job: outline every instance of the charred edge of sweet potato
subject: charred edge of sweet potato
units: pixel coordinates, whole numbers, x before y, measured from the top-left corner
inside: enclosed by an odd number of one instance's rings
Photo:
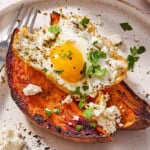
[[[110,94],[111,98],[110,102],[111,104],[112,105],[114,101],[122,101],[123,104],[127,106],[127,110],[125,111],[129,112],[128,116],[132,115],[132,114],[134,115],[134,119],[133,120],[129,126],[126,126],[120,129],[124,129],[126,130],[130,129],[135,130],[144,129],[150,126],[150,108],[149,104],[136,95],[127,84],[123,81],[122,82],[110,88],[107,92]],[[122,118],[126,117],[122,112]],[[124,122],[127,123],[129,122]]]
[[[74,141],[79,142],[94,143],[99,141],[100,142],[107,142],[112,140],[112,138],[102,130],[101,129],[99,130],[91,128],[89,124],[89,121],[84,118],[81,118],[78,123],[84,126],[84,130],[80,132],[76,131],[73,127],[68,127],[68,129],[67,131],[63,131],[60,126],[55,125],[57,124],[52,124],[46,117],[42,115],[37,113],[35,114],[34,115],[29,112],[29,108],[28,103],[27,103],[24,101],[22,96],[18,94],[17,87],[15,87],[15,84],[13,80],[14,80],[12,74],[13,76],[14,67],[17,67],[15,66],[14,65],[14,60],[15,58],[19,59],[13,52],[13,43],[15,39],[14,39],[19,30],[17,29],[16,29],[13,34],[11,39],[11,43],[6,57],[6,66],[7,70],[8,82],[13,100],[14,100],[17,105],[30,119],[32,121],[41,127],[44,128],[48,129],[50,132],[61,137]],[[21,58],[20,61],[22,61]]]
[[[50,20],[51,20],[50,24],[53,25],[58,24],[59,23],[60,15],[60,14],[54,11],[50,14]]]

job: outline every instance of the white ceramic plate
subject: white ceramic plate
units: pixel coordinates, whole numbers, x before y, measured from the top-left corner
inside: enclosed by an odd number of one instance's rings
[[[51,0],[45,1],[45,0],[41,2],[39,1],[33,4],[33,0],[30,4],[42,11],[42,14],[38,14],[38,17],[36,21],[35,27],[39,27],[49,22],[49,16],[41,15],[45,12],[49,12],[57,9],[62,6],[64,13],[71,12],[89,16],[93,22],[96,22],[98,30],[101,35],[106,36],[116,33],[121,35],[123,39],[122,49],[121,53],[126,57],[129,53],[129,49],[131,46],[142,45],[146,47],[147,51],[139,57],[141,58],[136,65],[133,73],[129,72],[126,81],[135,92],[136,93],[150,104],[150,97],[146,97],[146,94],[150,94],[150,52],[149,47],[150,23],[149,16],[137,8],[129,5],[120,0],[115,1],[113,0],[63,0]],[[118,131],[114,136],[114,141],[110,143],[103,144],[99,143],[93,145],[77,143],[71,142],[52,135],[46,131],[37,127],[30,122],[23,114],[15,104],[10,96],[9,90],[6,82],[4,83],[0,83],[0,128],[5,126],[13,128],[20,130],[22,134],[26,136],[25,140],[30,150],[43,150],[46,146],[50,146],[52,149],[67,150],[84,150],[82,149],[91,150],[96,150],[100,149],[105,150],[141,150],[145,150],[150,149],[150,129],[145,130],[141,131],[122,131],[124,132]],[[20,2],[16,2],[15,5],[9,5],[9,8],[7,7],[0,11],[0,20],[4,20],[0,24],[0,29],[1,37],[3,37],[7,31],[8,27],[11,23],[11,19],[16,12],[16,7],[20,6]],[[132,31],[126,32],[123,31],[119,24],[122,22],[128,22],[132,25],[133,29]],[[41,138],[42,144],[37,144],[38,138],[32,137],[36,134],[42,137]],[[4,70],[0,74],[0,82],[2,77],[6,75],[4,75]],[[100,16],[102,23],[103,24],[99,25],[98,20],[99,16]],[[139,38],[139,42],[135,41]]]

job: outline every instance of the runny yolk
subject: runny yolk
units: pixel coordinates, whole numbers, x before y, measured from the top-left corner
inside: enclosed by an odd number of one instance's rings
[[[69,41],[65,43],[64,44],[53,49],[50,54],[50,58],[52,62],[55,69],[55,72],[56,70],[58,74],[59,72],[61,77],[62,78],[67,81],[73,83],[78,81],[81,80],[82,76],[82,71],[84,64],[83,58],[82,55],[76,46],[75,43]]]

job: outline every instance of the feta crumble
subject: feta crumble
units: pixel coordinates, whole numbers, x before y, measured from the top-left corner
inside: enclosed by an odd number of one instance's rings
[[[21,137],[18,135],[20,134],[11,129],[3,128],[0,130],[0,150],[20,150],[24,147],[25,143]]]
[[[72,102],[73,101],[70,95],[68,95],[62,102],[62,104],[66,104],[64,103],[68,104]]]
[[[34,85],[32,84],[28,84],[23,90],[24,95],[26,96],[30,96],[35,95],[41,92],[42,92],[42,90],[40,86]]]
[[[116,34],[112,35],[107,38],[112,42],[113,45],[118,45],[123,42],[122,41],[122,40],[120,35]]]
[[[73,118],[73,120],[78,121],[79,121],[79,116],[74,115]]]
[[[115,132],[116,130],[116,125],[120,123],[121,118],[121,114],[119,110],[116,106],[113,106],[107,107],[107,101],[109,100],[109,96],[107,93],[106,95],[102,95],[100,99],[100,102],[97,104],[96,104],[92,102],[88,103],[86,107],[91,108],[95,109],[94,110],[93,113],[93,117],[94,115],[96,119],[99,126],[101,126],[107,133],[111,134]]]

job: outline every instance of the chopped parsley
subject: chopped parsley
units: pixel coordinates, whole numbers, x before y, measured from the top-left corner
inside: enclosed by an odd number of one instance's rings
[[[83,76],[84,77],[86,75],[86,71],[87,65],[85,62],[82,70]]]
[[[80,95],[81,94],[80,89],[80,87],[78,87],[73,91],[70,92],[73,94]]]
[[[97,126],[95,122],[91,122],[90,125],[90,127],[95,128],[97,127],[95,126]]]
[[[100,68],[102,67],[98,64],[92,64],[89,68],[86,73],[86,77],[87,76],[91,75],[92,76],[101,78],[105,76],[107,74],[108,70],[105,68]]]
[[[120,23],[120,25],[124,31],[128,31],[133,29],[131,25],[127,22],[123,23]]]
[[[89,19],[85,17],[80,21],[80,24],[85,28],[86,28],[88,23],[89,23]]]
[[[94,47],[98,42],[99,41],[94,41],[93,43]]]
[[[51,116],[53,111],[47,108],[45,108],[44,111],[49,118]]]
[[[54,70],[55,73],[60,74],[65,70]]]
[[[46,73],[48,70],[49,69],[45,68],[42,70]]]
[[[53,110],[54,113],[59,114],[62,112],[60,109],[57,108]]]
[[[93,110],[94,109],[90,108],[85,110],[84,109],[83,116],[89,120],[91,120],[93,115]]]
[[[61,53],[61,58],[71,58],[73,53],[72,52],[70,49],[66,55],[66,53],[62,54]]]
[[[86,85],[85,85],[81,87],[84,89],[82,90],[86,91],[90,88]]]
[[[77,131],[79,131],[83,130],[83,125],[76,125],[76,127],[75,127]]]
[[[53,25],[49,27],[48,26],[48,31],[56,35],[61,32],[61,30],[59,26],[57,25]]]
[[[80,102],[79,103],[79,108],[81,109],[85,106],[86,100],[86,95],[83,95],[81,98]]]
[[[87,54],[88,61],[89,59],[91,63],[98,63],[98,62],[100,58],[104,58],[105,60],[106,56],[106,53],[99,50],[94,50],[96,51],[90,51],[92,52],[88,53]]]
[[[139,59],[139,56],[137,55],[144,53],[146,50],[144,46],[141,46],[137,47],[135,46],[130,48],[130,53],[132,54],[128,55],[127,59],[128,63],[128,70],[129,70],[133,71],[135,64]]]

